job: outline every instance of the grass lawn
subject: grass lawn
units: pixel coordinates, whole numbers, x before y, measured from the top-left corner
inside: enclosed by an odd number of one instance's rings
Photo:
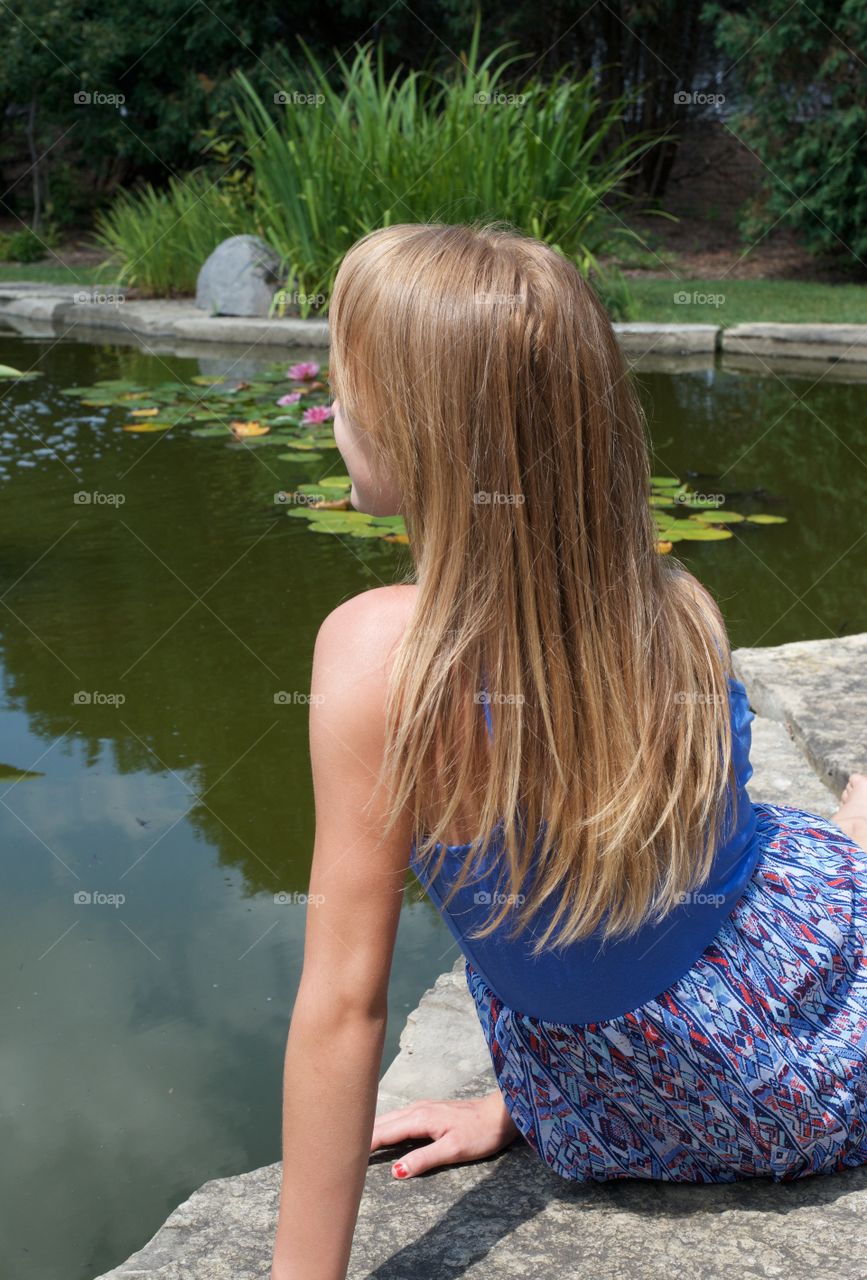
[[[50,259],[47,263],[23,264],[0,263],[0,284],[17,283],[37,283],[71,285],[81,284],[85,286],[100,283],[98,276],[99,267],[94,265],[77,265],[73,267],[64,266]]]
[[[628,284],[634,298],[635,312],[633,319],[638,321],[716,324],[727,327],[746,322],[835,323],[867,323],[867,285],[834,285],[783,280],[702,279],[684,280],[673,277],[668,279],[648,278],[629,278]],[[723,297],[719,305],[701,301],[701,295]],[[674,298],[689,295],[690,303],[676,302]],[[699,301],[692,301],[694,295],[699,295]]]

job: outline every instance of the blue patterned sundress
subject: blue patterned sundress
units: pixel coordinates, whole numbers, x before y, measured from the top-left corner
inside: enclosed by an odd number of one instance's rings
[[[561,1177],[580,1182],[630,1178],[717,1184],[762,1175],[781,1182],[813,1174],[829,1174],[867,1162],[867,853],[828,820],[792,807],[754,803],[762,851],[748,884],[711,944],[684,976],[655,998],[614,1019],[575,1025],[545,1022],[503,1005],[467,960],[467,980],[488,1045],[498,1085],[516,1126],[541,1159]]]

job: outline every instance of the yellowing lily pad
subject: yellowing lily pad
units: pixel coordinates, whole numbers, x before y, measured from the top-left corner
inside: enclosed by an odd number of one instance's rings
[[[270,431],[270,427],[257,421],[234,421],[230,423],[230,428],[235,437],[240,439],[265,435]]]

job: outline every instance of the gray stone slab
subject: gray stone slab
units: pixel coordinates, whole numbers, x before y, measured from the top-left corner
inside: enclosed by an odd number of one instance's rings
[[[427,1097],[444,1098],[458,1096],[461,1090],[472,1083],[481,1092],[491,1091],[496,1085],[486,1042],[464,977],[464,958],[460,956],[452,968],[437,979],[435,986],[426,992],[416,1010],[410,1014],[400,1037],[400,1051],[380,1082],[377,1111],[387,1111]]]
[[[777,355],[789,358],[802,357],[856,362],[867,360],[867,324],[795,324],[749,323],[733,326],[725,330],[722,337],[723,352],[746,352],[761,355]]]
[[[646,355],[652,353],[659,355],[686,354],[714,352],[718,348],[720,326],[712,324],[687,324],[636,322],[614,323],[614,329],[623,351],[631,355]]]
[[[667,1280],[684,1270],[693,1280],[730,1280],[731,1276],[771,1280],[863,1280],[867,1233],[867,1168],[775,1184],[769,1179],[750,1179],[727,1185],[696,1186],[634,1180],[577,1185],[564,1181],[542,1164],[522,1139],[488,1161],[437,1170],[406,1182],[392,1178],[390,1166],[412,1143],[378,1153],[370,1162],[347,1280],[454,1280],[499,1280],[543,1276],[558,1280]],[[148,1245],[99,1280],[146,1276],[168,1280],[267,1280],[279,1200],[279,1163],[236,1176],[208,1182],[176,1210]],[[405,1101],[432,1092],[441,1096],[476,1097],[490,1088],[490,1074],[464,1079],[458,1089],[429,1089],[431,1058],[416,1054],[400,1079]],[[427,993],[415,1015],[416,1044],[440,1036],[435,1055],[461,1034],[457,1023],[443,1044],[442,1008],[433,991]],[[464,1002],[463,1020],[471,1002],[465,986],[444,997]],[[450,989],[439,980],[441,997]]]
[[[774,647],[736,649],[732,655],[735,672],[749,690],[750,701],[755,712],[785,725],[819,777],[838,795],[853,770],[867,773],[867,632],[843,638],[792,643]]]
[[[751,801],[790,806],[829,819],[840,806],[839,793],[826,786],[808,761],[785,724],[761,715],[752,722],[752,741],[750,757],[753,768],[753,775],[747,788]]]
[[[190,301],[174,299],[129,299],[120,304],[101,300],[109,291],[108,285],[85,289],[54,289],[45,292],[0,290],[0,321],[6,320],[14,329],[17,321],[50,322],[54,327],[55,336],[81,328],[104,340],[106,331],[156,338],[171,338],[195,342],[216,342],[254,347],[292,349],[328,346],[328,321],[320,319],[214,316],[206,315]]]

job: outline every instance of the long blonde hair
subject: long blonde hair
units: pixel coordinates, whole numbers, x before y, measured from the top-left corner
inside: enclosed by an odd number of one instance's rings
[[[452,824],[469,796],[479,817],[454,892],[466,882],[498,831],[502,893],[478,937],[508,923],[518,934],[545,902],[551,914],[535,950],[584,938],[600,926],[605,937],[633,934],[652,915],[659,920],[707,879],[722,829],[726,795],[735,793],[728,692],[730,653],[719,611],[711,625],[679,560],[660,554],[648,499],[650,467],[643,414],[607,314],[579,271],[553,248],[498,225],[478,226],[396,225],[367,234],[344,256],[330,304],[331,380],[343,412],[364,432],[400,489],[418,592],[416,606],[394,657],[387,706],[387,744],[381,779],[391,800],[388,828],[410,813],[418,855],[436,876]],[[493,723],[490,743],[479,703],[486,699]]]

